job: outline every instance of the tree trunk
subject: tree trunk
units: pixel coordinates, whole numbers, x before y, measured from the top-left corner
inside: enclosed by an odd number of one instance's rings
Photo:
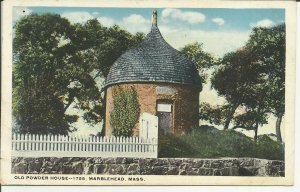
[[[255,133],[254,138],[255,144],[257,142],[258,134],[258,122],[255,123],[254,131]]]
[[[283,113],[279,113],[277,117],[276,124],[276,133],[277,141],[281,143],[282,143],[281,131],[280,127],[283,115]]]
[[[224,127],[224,130],[227,130],[229,126],[230,122],[232,118],[232,116],[228,116],[226,119]]]
[[[240,104],[237,104],[233,106],[229,114],[227,115],[226,120],[224,126],[224,130],[227,130],[231,121],[233,117],[233,115],[236,109],[239,105]]]

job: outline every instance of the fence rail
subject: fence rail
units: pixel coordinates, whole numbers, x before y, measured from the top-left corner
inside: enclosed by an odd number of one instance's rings
[[[58,135],[48,135],[26,134],[13,134],[12,139],[12,155],[22,157],[92,157],[134,157],[157,158],[157,139],[153,138],[146,139],[138,137],[98,137],[94,136],[84,137],[77,137]]]

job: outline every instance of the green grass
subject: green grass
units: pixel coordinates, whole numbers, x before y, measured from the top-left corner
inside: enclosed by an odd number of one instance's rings
[[[257,142],[255,143],[252,138],[248,137],[241,133],[231,130],[220,130],[206,126],[199,126],[201,127],[196,127],[191,131],[185,135],[179,136],[167,135],[169,136],[160,136],[159,141],[159,157],[166,157],[189,158],[208,158],[231,157],[251,157],[267,159],[280,160],[284,160],[284,146],[265,135],[259,136]]]

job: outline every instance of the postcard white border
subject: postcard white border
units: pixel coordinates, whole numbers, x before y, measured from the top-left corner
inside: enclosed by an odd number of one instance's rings
[[[295,118],[294,113],[295,109],[294,105],[295,101],[295,80],[296,32],[296,2],[290,1],[250,1],[245,2],[229,1],[199,1],[193,0],[187,1],[181,0],[173,1],[161,0],[154,3],[149,0],[136,1],[124,0],[119,0],[111,1],[107,0],[99,1],[71,1],[44,1],[40,0],[30,1],[23,0],[23,1],[10,0],[2,2],[2,51],[2,73],[1,118],[1,185],[11,184],[16,185],[293,185],[294,163],[294,122]],[[203,176],[165,176],[141,175],[147,182],[111,182],[71,181],[46,181],[18,180],[14,179],[15,174],[11,174],[11,153],[10,149],[11,143],[11,138],[12,88],[12,6],[50,6],[59,7],[63,6],[68,7],[106,7],[159,8],[163,7],[184,8],[279,8],[284,8],[286,15],[287,40],[286,69],[286,105],[285,126],[288,127],[285,134],[286,139],[285,152],[286,159],[285,160],[285,177],[257,177]],[[56,176],[52,174],[48,176]],[[84,175],[87,177],[91,175]],[[124,175],[125,178],[129,176]]]

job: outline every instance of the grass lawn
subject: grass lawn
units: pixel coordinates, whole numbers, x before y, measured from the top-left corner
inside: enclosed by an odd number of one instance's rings
[[[189,158],[208,158],[231,157],[250,157],[267,159],[274,160],[284,160],[284,145],[277,142],[265,135],[259,136],[256,144],[253,139],[241,133],[237,132],[233,130],[220,130],[207,126],[194,127],[187,135],[177,136],[170,135],[164,136],[160,136],[159,141],[159,157],[166,157]]]

